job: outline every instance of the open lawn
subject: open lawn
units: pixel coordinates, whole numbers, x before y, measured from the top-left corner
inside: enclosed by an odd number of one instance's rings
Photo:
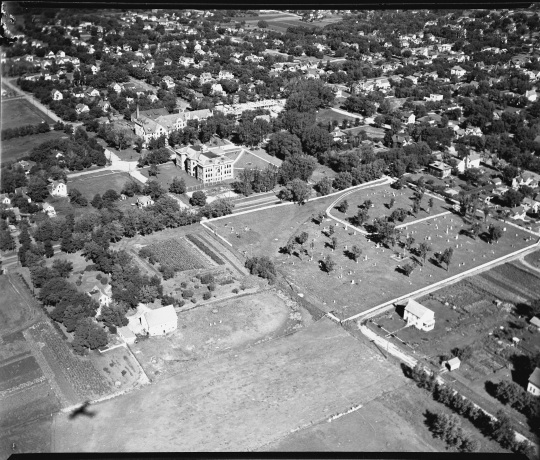
[[[443,452],[447,449],[444,442],[433,437],[426,425],[426,411],[451,413],[449,409],[431,399],[427,394],[411,383],[369,402],[358,410],[330,422],[325,421],[289,435],[279,442],[271,445],[264,449],[277,452],[297,451],[384,452]],[[485,438],[465,419],[461,419],[462,426],[476,439],[482,444],[481,452],[504,452],[497,443]]]
[[[345,129],[344,132],[349,133],[353,135],[358,135],[362,131],[366,132],[367,136],[374,138],[378,138],[383,139],[386,131],[382,128],[378,128],[368,125],[364,125],[362,126]]]
[[[156,180],[168,191],[170,185],[175,177],[182,179],[184,179],[187,187],[198,186],[202,185],[202,181],[198,180],[171,162],[169,162],[158,166],[159,172],[157,176],[149,177],[149,167],[146,167],[139,170],[143,176]]]
[[[66,138],[67,140],[67,135],[61,131],[52,131],[45,133],[32,135],[19,138],[14,138],[7,140],[1,141],[1,160],[2,164],[13,161],[17,161],[29,155],[31,150],[42,143],[53,139]]]
[[[29,125],[36,125],[43,121],[48,123],[53,125],[54,121],[40,110],[29,102],[24,98],[17,98],[19,99],[14,99],[2,101],[1,105],[2,113],[1,119],[2,125],[2,129],[12,128]]]
[[[333,170],[327,166],[319,164],[318,164],[315,170],[310,179],[310,182],[316,183],[325,177],[332,179],[338,174]]]
[[[355,118],[350,116],[345,115],[334,110],[330,108],[330,109],[319,110],[316,116],[316,121],[325,123],[323,124],[331,123],[335,120],[338,122],[340,127],[341,127],[343,120],[351,121],[354,125]]]
[[[35,317],[35,301],[22,284],[20,280],[15,275],[0,275],[0,290],[1,294],[0,309],[0,334],[3,335],[17,330],[23,326],[26,322]]]
[[[127,172],[121,172],[101,171],[96,173],[81,175],[76,177],[68,178],[67,186],[68,190],[74,188],[78,189],[89,201],[92,200],[96,193],[100,193],[101,195],[108,190],[112,189],[119,193],[120,193],[126,182],[133,180]]]
[[[527,262],[533,266],[540,269],[540,250],[536,251],[526,255],[524,259]]]
[[[331,211],[334,216],[346,221],[355,216],[365,200],[369,200],[373,203],[369,209],[369,217],[368,222],[370,223],[376,218],[384,216],[390,216],[393,211],[401,207],[407,211],[412,210],[414,192],[407,188],[400,190],[393,190],[389,186],[385,185],[365,191],[361,190],[348,195],[345,199],[350,206],[345,214],[335,209]],[[426,193],[423,198],[420,205],[420,210],[416,216],[408,214],[403,222],[396,221],[396,225],[408,224],[416,221],[450,211],[451,207],[438,197],[430,195]],[[429,209],[429,201],[431,197],[433,200],[433,207]],[[394,206],[390,208],[390,202],[393,198],[395,201]],[[339,206],[340,202],[335,206]]]
[[[251,347],[240,353],[233,351],[211,358],[190,372],[182,373],[118,398],[102,402],[92,407],[96,412],[95,417],[69,420],[67,414],[56,414],[54,433],[55,449],[60,452],[101,451],[105,452],[124,451],[244,451],[256,449],[281,438],[292,430],[327,419],[331,416],[349,409],[352,405],[365,404],[388,391],[403,385],[405,377],[369,347],[358,341],[325,318],[292,335]],[[77,435],[83,429],[85,436]]]
[[[460,216],[453,214],[437,217],[402,228],[403,238],[408,234],[415,239],[415,247],[428,238],[433,251],[428,255],[425,266],[417,268],[408,278],[398,268],[406,262],[396,258],[396,251],[404,252],[398,245],[393,249],[378,247],[366,237],[329,219],[319,226],[312,222],[311,216],[326,209],[332,197],[308,203],[303,206],[282,206],[243,215],[230,216],[209,223],[239,251],[253,251],[254,255],[267,255],[274,259],[278,268],[286,275],[288,280],[314,304],[327,311],[333,310],[344,319],[385,302],[427,286],[534,244],[529,238],[530,234],[522,230],[489,218],[487,224],[493,223],[507,229],[497,244],[488,244],[483,234],[475,240],[461,232],[470,226]],[[302,260],[297,256],[290,257],[279,252],[289,238],[305,230],[309,235],[309,248],[314,240],[312,261],[305,255]],[[454,255],[448,271],[437,264],[432,257],[435,252],[443,251],[449,247],[454,248]],[[336,263],[335,270],[329,275],[321,270],[320,263],[329,254]],[[333,252],[329,247],[330,239],[323,227],[334,226],[339,248]],[[354,244],[364,251],[357,264],[349,257],[348,252]],[[371,188],[356,193],[370,199]],[[336,216],[340,212],[332,211]]]

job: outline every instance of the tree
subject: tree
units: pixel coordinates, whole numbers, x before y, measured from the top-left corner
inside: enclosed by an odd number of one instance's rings
[[[267,256],[262,256],[260,257],[256,257],[248,258],[245,263],[246,268],[249,270],[250,274],[263,278],[268,279],[269,283],[273,284],[277,276],[277,272],[273,263]]]
[[[349,207],[348,201],[347,200],[343,200],[336,208],[337,209],[341,212],[344,213],[346,213]]]
[[[177,194],[184,194],[186,191],[186,184],[184,179],[182,178],[174,177],[172,182],[169,188],[169,192]]]
[[[449,265],[450,265],[454,250],[451,247],[446,249],[445,250],[442,254],[440,259],[442,263],[445,263],[447,267],[447,272],[449,269]]]
[[[79,353],[84,353],[85,348],[96,349],[106,345],[108,341],[106,332],[90,318],[83,318],[78,321],[75,331],[74,338],[72,345],[75,350]]]
[[[294,179],[286,185],[286,187],[279,192],[278,196],[281,200],[285,200],[292,201],[301,205],[305,204],[309,198],[311,191],[311,187],[305,182],[300,179]]]
[[[162,187],[160,183],[155,180],[151,179],[153,180],[148,180],[145,184],[143,188],[143,194],[148,195],[155,201],[160,197],[165,194],[165,190]]]
[[[412,246],[415,242],[415,238],[412,236],[410,235],[406,237],[405,244],[406,249],[410,251]]]
[[[503,202],[509,207],[513,208],[520,205],[523,199],[523,195],[521,192],[511,189],[507,190],[502,197]]]
[[[388,208],[391,209],[392,209],[395,204],[395,198],[391,198],[390,203],[389,201]]]
[[[492,223],[489,227],[488,232],[490,243],[494,242],[498,242],[498,241],[501,237],[503,233],[503,231],[500,226],[497,226],[493,224]]]
[[[363,252],[361,248],[355,245],[351,248],[351,254],[355,262],[358,263],[358,261]]]
[[[151,303],[157,298],[159,294],[158,289],[155,285],[145,285],[143,286],[142,286],[139,292],[139,297],[141,302],[146,303]]]
[[[403,222],[407,216],[408,213],[407,213],[406,209],[402,208],[396,208],[391,214],[389,218],[392,222]]]
[[[302,144],[299,137],[286,131],[280,131],[271,135],[266,148],[267,153],[282,159],[286,159],[292,156],[302,154]]]
[[[39,176],[31,175],[28,181],[28,189],[27,194],[33,201],[38,202],[43,202],[45,198],[49,197],[49,192],[46,181],[40,178]]]
[[[195,191],[189,201],[191,206],[204,206],[206,203],[207,198],[205,193],[202,191]]]
[[[409,277],[412,272],[413,272],[415,267],[413,264],[409,263],[407,263],[401,267],[406,276]]]
[[[264,20],[259,20],[257,24],[258,27],[262,29],[264,29],[268,27],[268,23]]]
[[[313,156],[317,156],[327,151],[330,147],[332,145],[333,139],[327,130],[316,125],[313,125],[304,131],[301,138],[304,151],[309,155]]]
[[[9,230],[1,230],[0,233],[0,250],[5,251],[10,251],[15,249],[16,247],[15,241]]]
[[[368,210],[366,208],[362,208],[358,210],[356,215],[350,219],[351,223],[354,225],[358,226],[362,226],[363,224],[369,220]]]
[[[510,419],[502,410],[499,410],[496,415],[497,420],[492,422],[492,435],[494,439],[498,442],[505,448],[510,447],[515,438],[514,429]]]
[[[325,177],[315,184],[314,188],[323,196],[327,195],[331,193],[333,189],[332,186],[332,181],[329,177]]]
[[[94,208],[99,209],[101,209],[103,206],[103,201],[101,196],[99,193],[95,195],[91,202],[91,204]]]
[[[152,164],[149,169],[148,172],[149,176],[157,176],[159,172],[158,166],[156,164]]]
[[[331,256],[332,255],[327,255],[324,260],[323,263],[323,270],[329,274],[335,269],[336,262],[335,262]]]
[[[485,224],[490,213],[490,209],[489,205],[486,204],[483,208],[484,218],[484,222]]]
[[[71,203],[77,204],[78,205],[84,207],[88,205],[88,201],[87,200],[78,189],[74,188],[73,188],[69,190],[68,195]]]
[[[482,230],[482,224],[479,222],[474,222],[469,230],[470,235],[475,239],[477,239],[476,238]]]
[[[338,245],[338,238],[334,236],[333,235],[331,239],[331,243],[330,245],[333,250],[336,250]]]
[[[104,205],[115,202],[116,201],[120,199],[120,195],[113,189],[109,189],[103,194],[102,199]]]
[[[121,191],[121,193],[129,197],[132,197],[137,194],[141,193],[141,188],[138,183],[133,180],[128,180],[124,185]]]
[[[432,251],[432,247],[427,242],[423,242],[419,245],[418,250],[419,254],[423,261],[423,265],[425,265],[425,261],[428,253]]]
[[[303,181],[308,181],[315,170],[318,164],[316,159],[305,155],[295,155],[286,159],[281,165],[278,170],[280,183],[285,184],[295,179],[300,179]]]
[[[430,213],[432,208],[433,208],[434,204],[434,200],[431,196],[430,199],[428,201],[428,213]]]
[[[52,265],[52,269],[56,271],[60,277],[67,278],[68,278],[70,274],[73,270],[73,263],[67,260],[63,259],[55,259]]]
[[[334,179],[333,183],[333,187],[337,190],[344,190],[352,186],[353,181],[353,177],[351,173],[346,171],[344,172],[340,172]]]

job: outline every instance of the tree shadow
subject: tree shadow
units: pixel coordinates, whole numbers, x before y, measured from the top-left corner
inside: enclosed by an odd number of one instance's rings
[[[514,354],[509,359],[513,367],[512,372],[512,380],[516,383],[526,388],[531,372],[532,374],[532,365],[530,357],[526,355]]]
[[[90,401],[85,401],[81,406],[75,409],[70,413],[69,418],[70,420],[74,419],[79,416],[83,415],[92,418],[98,413],[94,411],[90,411],[86,408],[90,405]]]
[[[407,364],[403,363],[401,363],[400,366],[404,376],[410,379],[412,379],[412,369]]]
[[[497,384],[489,380],[485,382],[484,387],[487,393],[491,396],[495,398],[496,398],[496,392]]]
[[[426,410],[423,415],[424,415],[424,424],[431,432],[434,425],[437,419],[437,415],[435,412],[431,411],[427,408]]]

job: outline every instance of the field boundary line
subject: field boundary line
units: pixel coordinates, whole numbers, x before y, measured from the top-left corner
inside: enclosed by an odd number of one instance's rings
[[[472,268],[430,285],[412,292],[383,303],[368,310],[354,315],[341,321],[342,323],[362,317],[369,317],[376,313],[382,312],[385,308],[389,307],[398,302],[410,298],[426,293],[433,289],[438,288],[446,283],[450,284],[463,278],[465,278],[478,271],[487,269],[504,262],[520,254],[531,250],[531,249],[540,247],[540,237],[537,242],[509,254],[504,255],[494,260]]]

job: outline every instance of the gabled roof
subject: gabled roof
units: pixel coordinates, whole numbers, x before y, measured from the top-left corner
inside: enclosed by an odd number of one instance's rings
[[[158,326],[163,324],[177,321],[177,316],[173,305],[169,305],[164,307],[144,313],[145,318],[148,324],[148,327]]]
[[[537,387],[540,388],[540,368],[536,367],[535,369],[529,378],[529,383],[531,383]]]
[[[409,312],[415,316],[421,318],[427,315],[427,316],[434,317],[434,312],[426,307],[420,304],[413,299],[409,299],[405,307],[405,311]]]

